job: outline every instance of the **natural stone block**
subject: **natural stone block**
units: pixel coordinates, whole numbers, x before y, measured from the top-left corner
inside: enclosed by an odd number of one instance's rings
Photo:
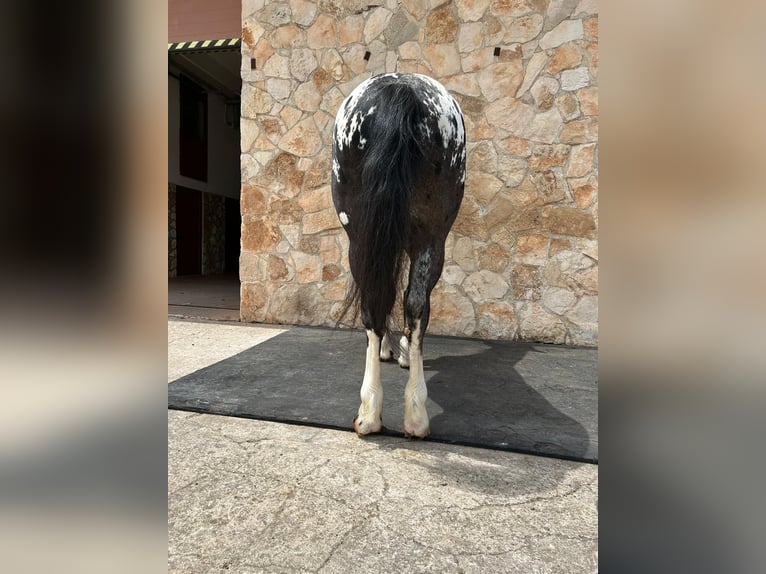
[[[561,90],[572,91],[590,85],[590,75],[587,67],[581,67],[569,70],[566,70],[561,73]]]
[[[330,187],[328,184],[327,186],[321,187],[311,190],[304,191],[301,195],[298,201],[302,209],[306,212],[314,212],[322,210],[332,206],[332,199]]]
[[[498,175],[507,187],[516,187],[522,182],[527,172],[528,164],[525,159],[508,156],[503,154],[498,157]]]
[[[540,299],[542,286],[542,278],[539,267],[527,265],[517,265],[512,266],[510,277],[510,281],[512,288],[512,293],[513,299],[517,301],[524,300],[536,301]]]
[[[580,109],[585,116],[594,116],[598,115],[598,87],[584,87],[576,92],[578,102],[579,100]]]
[[[584,36],[583,22],[577,18],[576,20],[565,20],[559,23],[556,27],[544,34],[540,40],[539,47],[544,50],[554,48],[571,41],[582,39]]]
[[[288,278],[288,270],[287,266],[282,258],[274,255],[269,255],[268,262],[268,272],[270,280],[279,280]]]
[[[284,2],[271,2],[265,6],[265,8],[258,15],[260,21],[266,23],[272,27],[278,27],[290,23],[292,12],[289,5]]]
[[[241,319],[244,321],[255,321],[262,322],[265,318],[265,312],[269,297],[265,285],[259,282],[249,283],[243,281],[240,286],[240,299]]]
[[[498,244],[489,244],[491,245],[479,247],[477,251],[478,253],[479,264],[481,268],[497,273],[504,271],[508,264],[510,257],[508,250]]]
[[[458,36],[458,49],[463,54],[475,51],[482,47],[484,36],[484,27],[482,23],[476,22],[469,23],[466,23],[460,26]]]
[[[532,233],[518,236],[515,247],[515,261],[529,265],[540,265],[544,264],[547,258],[548,250],[548,242],[549,240],[547,236],[539,233]]]
[[[474,74],[456,74],[458,75],[448,77],[441,80],[443,84],[448,91],[473,96],[481,96],[481,90]]]
[[[556,105],[562,115],[562,119],[566,122],[576,119],[581,116],[579,105],[577,99],[573,93],[569,92],[563,92],[558,95],[555,100]]]
[[[299,29],[296,25],[292,24],[280,27],[273,31],[270,36],[272,46],[278,49],[296,47],[305,45],[305,39],[303,31]]]
[[[297,124],[286,133],[279,142],[279,148],[285,151],[300,157],[311,156],[317,153],[321,147],[321,138],[315,124],[311,118],[307,118]]]
[[[557,48],[546,66],[546,71],[552,75],[556,75],[564,70],[574,68],[580,64],[582,60],[582,54],[579,47],[575,43],[571,42]]]
[[[243,22],[242,33],[242,41],[245,47],[250,49],[254,49],[257,43],[261,38],[265,31],[263,27],[258,22],[252,21]]]
[[[449,285],[460,285],[465,278],[467,274],[457,265],[445,265],[441,277],[444,282]]]
[[[510,303],[503,301],[490,301],[479,304],[478,317],[479,321],[476,332],[477,336],[493,339],[501,338],[506,339],[513,339],[518,327],[516,316]]]
[[[477,73],[477,77],[479,84],[486,99],[491,102],[501,97],[508,96],[512,96],[517,90],[522,81],[523,73],[523,69],[521,60],[513,60],[506,62],[502,62],[490,65],[481,70]]]
[[[245,251],[260,252],[269,252],[281,239],[281,235],[276,225],[267,219],[257,219],[250,221],[243,221],[241,240],[242,249]]]
[[[490,47],[486,48],[480,49],[471,52],[461,58],[461,67],[464,73],[468,73],[477,71],[489,66],[495,62],[494,49]]]
[[[274,98],[281,101],[287,99],[291,93],[291,80],[287,79],[273,78],[266,79],[266,91]]]
[[[504,36],[504,43],[524,43],[529,41],[536,37],[543,29],[544,17],[538,13],[532,13],[518,18],[511,19],[510,24]]]
[[[529,159],[529,164],[530,168],[539,171],[547,170],[552,167],[565,165],[570,153],[570,147],[563,144],[557,144],[553,145],[535,145],[533,151]]]
[[[480,20],[490,3],[490,0],[455,0],[459,16],[462,21],[469,22],[474,22]]]
[[[555,100],[555,96],[558,91],[559,85],[555,79],[548,76],[537,78],[530,91],[533,97],[537,109],[541,111],[546,111],[553,107]]]
[[[468,296],[475,302],[482,302],[488,300],[503,298],[509,288],[507,283],[499,274],[483,269],[469,275],[463,282],[462,286]]]
[[[576,179],[570,180],[570,184],[574,201],[578,208],[585,209],[593,205],[597,197],[597,186],[594,178],[590,177]]]
[[[596,144],[586,144],[582,145],[573,146],[567,171],[567,177],[581,177],[586,175],[592,171]]]
[[[269,112],[274,100],[265,90],[255,88],[245,85],[243,88],[241,96],[241,113],[244,118],[257,119],[260,114],[264,114]]]
[[[531,86],[532,86],[538,75],[545,65],[548,59],[546,52],[536,52],[531,58],[527,64],[525,71],[523,80],[516,94],[516,98],[521,98]]]
[[[437,77],[449,76],[458,73],[461,69],[461,64],[459,55],[456,48],[453,44],[442,44],[432,45],[428,44],[423,49],[423,54],[431,69]]]
[[[334,208],[332,207],[313,213],[306,214],[303,220],[303,234],[311,234],[340,228],[340,223]]]
[[[304,253],[300,251],[293,251],[292,256],[296,277],[298,283],[313,283],[320,280],[321,276],[321,262],[319,256]]]
[[[428,42],[436,44],[454,42],[457,36],[458,23],[452,12],[452,7],[450,2],[448,4],[429,13],[426,20],[426,38]]]
[[[465,119],[466,127],[466,131],[469,141],[476,141],[495,138],[495,131],[485,118],[483,118],[475,125],[470,121],[470,117]]]
[[[597,117],[589,117],[585,119],[569,122],[565,124],[560,134],[560,141],[564,143],[581,143],[596,142],[598,139],[598,121]]]
[[[313,25],[307,31],[306,39],[308,47],[315,49],[333,47],[336,43],[336,30],[335,19],[325,14],[320,14]]]
[[[592,215],[576,208],[559,206],[548,206],[542,209],[541,218],[541,222],[543,228],[560,235],[565,235],[579,237],[595,237],[596,226]]]
[[[248,216],[265,214],[265,210],[266,204],[262,190],[257,187],[250,185],[242,185],[240,197],[240,208],[242,213],[248,215]]]
[[[561,344],[565,342],[566,328],[559,318],[549,312],[536,302],[529,302],[524,305],[518,315],[520,317],[519,324],[519,335],[521,339],[546,343],[554,343]]]
[[[419,20],[425,15],[427,7],[428,1],[426,0],[401,0],[401,3],[412,16],[415,20]]]
[[[322,99],[321,95],[312,82],[307,82],[300,85],[295,91],[293,98],[293,102],[302,110],[310,112],[314,112],[318,110]]]
[[[467,336],[473,335],[476,325],[476,320],[474,308],[468,298],[456,292],[439,289],[434,289],[431,298],[431,306],[432,312],[428,332],[445,334],[450,333]]]
[[[498,142],[498,145],[507,152],[512,155],[520,157],[528,157],[531,153],[532,147],[529,141],[524,139],[513,136],[508,136]]]
[[[360,15],[352,15],[345,18],[339,23],[338,32],[338,46],[344,46],[361,41],[365,25],[364,17]]]
[[[316,69],[318,64],[313,50],[305,48],[291,50],[290,61],[290,69],[293,77],[302,82],[306,82],[311,73]]]
[[[317,7],[315,2],[304,0],[289,0],[289,4],[291,9],[291,15],[292,21],[304,27],[310,25],[313,21],[316,15]]]
[[[400,9],[390,20],[385,32],[388,48],[393,49],[405,42],[417,39],[419,30],[417,23],[413,22],[408,16],[406,10]]]
[[[563,20],[572,16],[579,0],[549,0],[546,13],[546,22],[545,29],[549,30],[555,27]]]
[[[364,39],[365,43],[369,44],[385,30],[392,16],[392,12],[384,7],[375,7],[367,17],[364,29]]]

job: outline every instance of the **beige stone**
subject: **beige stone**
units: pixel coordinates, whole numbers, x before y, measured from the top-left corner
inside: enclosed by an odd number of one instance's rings
[[[481,48],[484,40],[484,27],[482,23],[476,22],[469,23],[466,23],[460,26],[458,36],[458,48],[461,54],[472,52]]]
[[[286,133],[279,142],[279,148],[285,151],[300,157],[311,156],[318,152],[321,147],[321,138],[314,122],[310,117],[297,124]]]
[[[289,4],[291,9],[291,17],[293,22],[302,26],[307,26],[312,23],[316,15],[317,7],[315,2],[304,0],[289,0]]]
[[[245,184],[241,186],[240,203],[240,207],[242,214],[251,215],[260,215],[265,213],[265,201],[263,191],[257,187]]]
[[[598,87],[586,87],[578,90],[576,93],[582,113],[587,116],[594,116],[598,115]]]
[[[271,96],[277,100],[283,101],[289,97],[291,93],[291,80],[287,79],[273,78],[266,79],[266,90]]]
[[[275,218],[278,223],[283,224],[295,224],[301,221],[303,213],[299,204],[294,198],[285,198],[274,196],[269,200],[269,213],[271,217]]]
[[[574,179],[570,180],[570,184],[574,201],[578,208],[585,209],[593,205],[597,197],[597,186],[594,177],[586,177],[584,178]]]
[[[562,144],[556,144],[554,145],[535,145],[532,154],[529,159],[529,167],[534,170],[543,171],[555,166],[565,166],[570,153],[570,147]]]
[[[475,253],[473,240],[469,237],[461,237],[455,241],[452,252],[452,259],[463,271],[468,272],[476,271],[478,268],[478,259]]]
[[[426,45],[423,49],[423,54],[431,69],[437,77],[449,76],[458,73],[461,68],[459,55],[456,48],[453,44],[442,44],[438,45]]]
[[[338,88],[334,87],[323,96],[320,106],[321,109],[333,117],[335,117],[339,108],[345,97],[343,93]]]
[[[516,18],[511,19],[509,27],[504,36],[504,43],[524,43],[529,41],[536,37],[542,30],[544,21],[544,17],[538,13],[530,13],[530,14]]]
[[[474,74],[465,74],[461,73],[454,76],[447,77],[442,79],[441,82],[448,91],[473,96],[481,96],[481,90]]]
[[[263,321],[265,318],[265,309],[269,299],[266,288],[262,283],[258,282],[252,283],[243,281],[240,286],[240,299],[241,317],[243,321]]]
[[[501,276],[486,269],[483,269],[469,275],[463,282],[462,286],[468,296],[475,302],[481,302],[496,299],[502,299],[509,289],[507,282]]]
[[[563,92],[558,95],[555,100],[556,105],[560,112],[563,120],[567,122],[571,121],[581,116],[580,108],[577,99],[573,93],[569,92]]]
[[[495,15],[518,17],[534,12],[543,13],[547,4],[547,0],[493,0],[490,7],[490,12]]]
[[[420,44],[417,42],[411,41],[400,44],[398,48],[400,57],[403,59],[419,59],[421,56],[421,51]]]
[[[584,36],[583,22],[577,18],[573,20],[564,20],[554,28],[548,32],[544,34],[540,41],[539,45],[541,49],[546,50],[557,47],[571,41],[582,39]]]
[[[313,189],[330,185],[331,161],[330,154],[327,155],[321,155],[314,160],[309,168],[305,170],[304,185],[304,190],[313,190]]]
[[[595,117],[590,117],[582,120],[578,120],[566,123],[563,128],[560,135],[560,141],[564,143],[581,143],[596,142],[598,139],[598,119]]]
[[[476,172],[471,172],[466,181],[465,193],[473,197],[482,205],[488,204],[503,186],[503,181],[488,173]]]
[[[568,239],[558,238],[554,238],[550,240],[549,253],[549,257],[552,257],[558,253],[572,248],[572,241]]]
[[[597,14],[598,11],[597,2],[596,0],[580,0],[580,1],[572,15],[578,16],[582,14]]]
[[[299,29],[296,25],[292,24],[277,28],[271,35],[271,44],[275,49],[297,47],[305,45],[305,39],[303,31]]]
[[[428,2],[427,0],[401,0],[401,3],[410,14],[417,20],[419,20],[425,15]]]
[[[314,51],[310,49],[302,48],[291,50],[290,63],[290,69],[293,77],[302,82],[307,81],[310,75],[317,67],[317,61],[314,55]]]
[[[490,245],[479,247],[477,250],[480,269],[485,269],[497,273],[504,271],[508,264],[510,257],[508,250],[498,244],[490,244]]]
[[[268,113],[273,103],[273,98],[264,90],[244,85],[241,96],[241,113],[244,118],[257,119],[260,114]]]
[[[567,185],[560,168],[555,168],[542,171],[533,171],[530,175],[530,180],[538,192],[538,196],[544,204],[557,203],[566,198]]]
[[[573,42],[570,42],[558,47],[552,56],[546,67],[546,71],[552,75],[557,75],[562,71],[577,67],[582,62],[582,54],[579,47]]]
[[[540,111],[546,111],[553,107],[555,100],[555,96],[558,91],[559,85],[555,79],[548,76],[537,78],[530,91],[534,100],[536,108]]]
[[[290,106],[285,106],[280,113],[280,117],[281,117],[285,125],[288,129],[292,127],[297,123],[303,113],[299,110]]]
[[[334,208],[330,207],[317,212],[307,214],[303,219],[303,234],[309,234],[318,233],[324,231],[340,228],[340,223]]]
[[[598,321],[598,298],[594,296],[583,296],[567,315],[567,318],[578,325],[595,325]]]
[[[354,15],[344,18],[340,23],[338,29],[338,46],[345,46],[354,43],[361,42],[365,24],[363,16],[359,15]]]
[[[595,237],[595,223],[592,215],[576,208],[560,206],[546,206],[541,213],[541,222],[543,228],[560,235],[564,235],[580,237]]]
[[[273,192],[278,192],[281,197],[293,198],[299,193],[302,185],[303,178],[303,174],[296,166],[297,161],[294,155],[287,153],[278,153],[266,166],[258,181],[258,185]]]
[[[581,177],[590,173],[593,167],[595,148],[596,144],[585,144],[581,145],[572,146],[572,150],[568,167],[566,173],[567,177]]]
[[[528,162],[522,158],[518,158],[501,154],[498,158],[498,174],[507,187],[516,187],[523,181],[528,167]]]
[[[546,343],[555,343],[560,344],[565,343],[566,329],[563,323],[557,317],[546,310],[540,305],[534,302],[530,302],[523,305],[523,310],[519,315],[519,335],[522,340],[535,341]]]
[[[268,272],[270,280],[279,280],[288,278],[288,268],[284,261],[281,257],[274,255],[269,255],[268,262]]]
[[[341,253],[336,240],[335,236],[329,235],[321,236],[320,245],[320,254],[321,258],[324,263],[339,263]]]
[[[468,73],[477,71],[489,66],[495,62],[494,49],[492,48],[483,48],[471,52],[465,55],[461,59],[461,67],[464,73]]]
[[[521,60],[514,60],[506,62],[502,62],[490,65],[481,70],[477,74],[478,82],[487,101],[491,102],[501,97],[512,97],[516,92],[522,80],[523,70]]]
[[[452,7],[450,2],[448,4],[429,13],[426,20],[426,34],[427,42],[436,44],[447,43],[455,41],[457,34],[458,23],[452,12]]]
[[[317,111],[322,100],[322,97],[312,82],[307,82],[298,86],[293,97],[293,102],[302,110],[310,112],[314,112]]]
[[[311,324],[326,305],[319,296],[318,287],[314,284],[308,284],[286,283],[273,290],[269,298],[267,316],[267,320],[274,323],[306,325]]]
[[[341,81],[347,79],[344,68],[344,62],[338,51],[334,49],[326,50],[321,61],[322,68],[330,72],[335,81]]]
[[[590,84],[590,76],[588,68],[583,66],[577,68],[566,70],[561,73],[561,89],[567,91],[574,91],[587,86]]]
[[[332,75],[328,71],[323,68],[318,68],[312,75],[311,79],[320,94],[324,94],[329,88],[333,86],[334,82]]]
[[[460,285],[465,278],[467,274],[457,265],[445,265],[445,266],[442,272],[441,278],[446,284],[451,285]]]
[[[242,117],[240,121],[240,148],[242,152],[249,152],[260,133],[258,122]]]
[[[468,298],[453,291],[449,292],[441,289],[436,289],[432,292],[431,301],[431,314],[429,326],[429,332],[436,334],[454,333],[456,335],[471,336],[475,330],[476,320],[474,308]]]
[[[585,39],[592,43],[598,43],[598,16],[594,16],[582,20]]]
[[[266,219],[256,219],[251,221],[243,221],[241,239],[241,243],[243,251],[260,252],[265,252],[270,250],[281,240],[281,236],[277,227],[275,224]]]
[[[332,47],[336,45],[336,30],[335,19],[325,14],[320,14],[314,23],[307,31],[306,37],[307,45],[311,48],[315,49]]]
[[[252,57],[256,59],[256,65],[258,69],[262,69],[264,65],[274,52],[274,49],[269,41],[265,38],[261,38],[256,45],[252,52]]]
[[[495,138],[495,131],[485,118],[482,118],[475,126],[470,120],[470,118],[465,118],[466,127],[466,131],[469,141],[476,141]]]
[[[263,67],[264,74],[268,77],[272,77],[288,79],[290,78],[289,62],[289,58],[283,56],[278,53],[274,53],[265,63]]]
[[[521,98],[531,87],[548,60],[548,55],[544,52],[537,52],[532,56],[527,64],[524,74],[523,80],[516,94],[516,98]]]
[[[488,229],[485,221],[486,217],[484,206],[480,206],[475,199],[468,195],[464,197],[457,216],[452,228],[454,232],[459,233],[465,236],[471,236],[479,240],[486,240],[488,237]]]
[[[260,170],[261,166],[256,161],[252,155],[248,154],[240,154],[240,163],[241,181],[249,181],[253,178],[256,177]]]
[[[328,186],[321,187],[311,190],[304,191],[301,195],[298,201],[302,209],[306,212],[314,212],[322,210],[332,206],[332,198],[329,184]]]
[[[377,7],[372,9],[367,18],[364,29],[364,39],[365,43],[369,44],[383,32],[387,26],[392,15],[391,11],[383,7]]]
[[[494,339],[502,338],[505,339],[513,339],[518,327],[515,314],[510,303],[503,301],[491,301],[479,304],[478,317],[478,325],[475,334],[480,337]]]
[[[298,283],[313,283],[321,279],[321,262],[319,256],[304,253],[300,251],[293,251],[292,256],[296,277]]]
[[[514,260],[520,263],[531,265],[543,265],[547,259],[549,238],[547,236],[539,233],[525,234],[519,235],[516,242]]]
[[[531,153],[532,147],[529,141],[524,139],[513,136],[508,136],[499,142],[499,146],[507,152],[512,155],[520,157],[528,157]]]
[[[514,264],[511,269],[510,278],[513,300],[518,301],[524,300],[535,301],[540,299],[543,282],[539,267],[535,266],[519,264]]]
[[[497,127],[504,129],[515,135],[521,135],[531,123],[535,117],[535,110],[533,106],[524,103],[512,97],[508,96],[499,99],[491,103],[486,109],[486,116],[489,122]]]
[[[480,20],[490,3],[490,0],[455,0],[455,1],[460,19],[466,22],[474,22]]]
[[[473,146],[468,153],[467,164],[468,171],[480,171],[488,173],[494,173],[497,169],[497,153],[492,142],[483,142]]]

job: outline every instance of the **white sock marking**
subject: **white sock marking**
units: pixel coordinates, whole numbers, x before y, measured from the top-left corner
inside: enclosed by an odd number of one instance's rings
[[[420,320],[417,320],[411,336],[411,342],[409,350],[410,358],[409,378],[404,393],[405,402],[404,429],[405,434],[421,437],[427,436],[429,429],[429,419],[426,409],[427,389],[424,377],[422,355],[420,341]]]
[[[392,350],[388,331],[386,331],[381,342],[380,357],[381,360],[389,360],[392,356]]]
[[[409,344],[406,336],[402,336],[400,340],[400,346],[401,350],[398,362],[401,367],[409,367]]]
[[[364,377],[360,393],[361,403],[356,420],[358,433],[365,434],[379,431],[381,427],[381,415],[383,400],[383,389],[380,383],[380,365],[379,360],[380,340],[373,330],[367,330],[368,343],[366,353],[366,360]]]
[[[348,225],[349,221],[349,218],[346,212],[342,211],[338,214],[341,222],[344,226]]]

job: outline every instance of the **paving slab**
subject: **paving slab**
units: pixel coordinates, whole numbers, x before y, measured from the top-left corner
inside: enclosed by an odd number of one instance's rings
[[[168,566],[170,572],[465,572],[541,572],[597,572],[597,465],[515,453],[383,436],[360,438],[350,432],[172,410],[168,412]],[[274,333],[274,329],[240,325],[225,325],[178,321],[169,322],[169,380],[218,357],[236,354],[237,348]]]

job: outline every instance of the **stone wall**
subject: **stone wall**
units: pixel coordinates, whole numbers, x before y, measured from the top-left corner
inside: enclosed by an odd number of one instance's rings
[[[388,72],[418,72],[439,79],[458,100],[465,114],[468,142],[468,170],[465,199],[446,247],[446,267],[433,295],[430,333],[582,344],[597,343],[598,227],[597,95],[598,51],[596,4],[594,0],[380,0],[376,2],[335,0],[274,2],[243,0],[241,159],[242,191],[241,315],[245,321],[323,325],[334,325],[347,281],[346,238],[331,204],[330,159],[334,115],[346,94],[370,75]]]
[[[203,238],[202,275],[219,274],[225,271],[225,197],[220,195],[203,193]]]

